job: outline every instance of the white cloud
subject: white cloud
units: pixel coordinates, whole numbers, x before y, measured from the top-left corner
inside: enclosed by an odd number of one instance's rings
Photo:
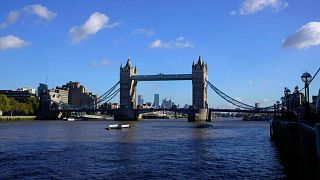
[[[309,22],[303,26],[298,30],[294,33],[286,38],[283,43],[282,46],[282,47],[287,48],[299,48],[297,49],[307,48],[311,46],[315,46],[320,45],[320,22]]]
[[[4,50],[8,49],[19,48],[24,47],[30,44],[30,43],[17,37],[12,35],[10,35],[6,36],[0,37],[0,50]]]
[[[150,29],[146,29],[140,28],[142,29],[137,29],[132,32],[132,34],[143,34],[147,36],[153,36],[155,34],[154,30]]]
[[[149,45],[150,48],[158,48],[162,46],[163,46],[161,40],[158,39],[156,40]]]
[[[164,42],[159,39],[156,40],[152,42],[149,46],[151,48],[192,48],[194,47],[192,42],[187,40],[183,37],[178,37],[176,40],[167,42]]]
[[[20,12],[18,11],[11,11],[7,16],[4,22],[0,24],[0,28],[4,28],[10,25],[11,24],[15,23],[20,15]]]
[[[98,67],[107,66],[112,64],[112,61],[104,59],[105,60],[102,60],[98,62],[94,62],[90,65],[93,67]]]
[[[69,31],[69,34],[72,42],[75,43],[87,38],[88,36],[96,34],[99,31],[104,28],[112,28],[119,25],[119,23],[108,24],[109,22],[109,17],[99,12],[94,12],[89,18],[83,25],[77,26],[72,27]]]
[[[266,8],[272,8],[277,11],[287,7],[288,5],[289,4],[285,1],[281,0],[245,0],[239,10],[240,15],[246,15],[253,14]]]
[[[4,21],[5,22],[0,23],[0,28],[4,28],[10,25],[15,23],[18,19],[18,18],[22,16],[22,15],[33,14],[37,16],[42,19],[49,20],[50,20],[57,16],[57,14],[49,10],[48,9],[48,8],[39,4],[34,4],[36,5],[29,5],[22,8],[18,10],[14,10],[9,12],[9,13]]]
[[[236,15],[238,13],[234,10],[232,11],[230,11],[229,14],[232,15]]]
[[[57,14],[49,10],[48,9],[48,8],[39,4],[34,4],[36,5],[32,5],[25,7],[25,11],[29,12],[36,15],[41,18],[48,20],[52,19],[57,16]]]

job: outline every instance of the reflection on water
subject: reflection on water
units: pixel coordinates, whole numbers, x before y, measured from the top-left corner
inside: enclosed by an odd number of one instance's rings
[[[0,122],[0,179],[5,178],[33,177],[38,178],[81,178],[85,177],[92,178],[155,178],[159,179],[176,178],[232,178],[267,179],[286,178],[275,147],[269,137],[269,124],[265,122],[245,122],[235,119],[220,119],[210,124],[214,126],[202,126],[182,120],[160,120],[145,120],[138,122],[129,122],[131,129],[105,131],[108,124],[116,123],[111,121],[78,121],[74,122],[56,121],[10,122]]]

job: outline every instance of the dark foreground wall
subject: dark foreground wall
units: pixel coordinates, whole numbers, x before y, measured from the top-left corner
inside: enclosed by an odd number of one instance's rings
[[[270,125],[270,131],[271,137],[275,142],[280,152],[280,155],[284,163],[285,169],[290,179],[320,179],[320,124],[313,126],[308,125],[303,123],[295,122],[289,122],[277,120],[273,120],[273,121]]]

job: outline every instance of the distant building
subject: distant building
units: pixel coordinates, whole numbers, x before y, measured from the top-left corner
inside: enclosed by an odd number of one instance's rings
[[[159,105],[160,101],[159,103],[160,99],[159,101],[160,97],[159,99],[159,94],[154,94],[154,101],[153,105],[155,108],[159,108],[160,104]]]
[[[100,106],[100,108],[105,109],[118,109],[120,107],[118,103],[114,103],[108,102],[110,103],[105,103]]]
[[[144,104],[144,100],[142,95],[138,95],[138,105],[140,105]]]
[[[95,106],[96,108],[97,104],[97,96],[92,94],[91,92],[88,92],[86,88],[78,82],[73,82],[71,81],[64,85],[60,88],[63,89],[68,90],[68,104],[73,106],[76,107]]]
[[[23,102],[27,100],[28,98],[35,97],[35,94],[28,90],[23,91],[21,90],[15,90],[17,91],[11,90],[0,90],[0,94],[6,95],[8,98],[12,98],[16,100],[16,101]]]
[[[260,108],[261,107],[260,103],[255,103],[255,108]]]
[[[30,93],[35,95],[36,94],[36,90],[34,88],[22,87],[23,88],[18,88],[17,91],[26,91],[30,92]]]
[[[60,107],[55,103],[68,104],[68,99],[65,99],[68,98],[68,92],[67,90],[59,89],[50,89],[41,94],[40,99],[40,108],[49,109],[49,108],[56,109],[63,108],[61,107]],[[67,97],[66,96],[67,94]]]
[[[288,107],[290,111],[293,111],[297,113],[298,115],[298,116],[302,117],[305,112],[304,109],[305,109],[303,105],[305,102],[305,97],[303,93],[299,90],[298,86],[296,86],[295,89],[291,95],[290,93],[290,89],[287,96],[281,97],[282,105],[284,108],[285,111]]]
[[[55,92],[58,93],[61,98],[61,102],[67,104],[69,103],[69,91],[68,89],[64,89],[61,87],[56,87]]]
[[[288,96],[290,96],[291,104],[292,107],[295,107],[303,105],[304,101],[304,96],[302,92],[301,93],[298,87],[299,86],[296,86],[294,91],[293,93]]]
[[[148,109],[152,108],[152,103],[151,102],[147,102],[147,103],[139,105],[138,104],[138,109]]]
[[[46,84],[40,83],[37,89],[37,96],[40,97],[42,97],[40,96],[48,90],[48,85]]]
[[[45,100],[49,100],[51,101],[60,103],[63,102],[61,95],[54,89],[53,89],[46,91],[46,93],[42,95],[44,96],[41,98],[47,99]]]
[[[186,109],[188,109],[190,106],[191,105],[185,104],[184,107]]]
[[[312,96],[312,104],[316,104],[318,96]]]
[[[162,105],[160,105],[164,108],[168,108],[169,109],[174,106],[174,102],[171,101],[173,100],[168,100],[164,99],[162,102]]]

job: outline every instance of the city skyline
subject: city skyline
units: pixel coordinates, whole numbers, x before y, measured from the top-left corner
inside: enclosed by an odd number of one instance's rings
[[[191,73],[192,60],[197,60],[199,53],[208,64],[209,72],[209,80],[229,95],[252,105],[256,102],[260,102],[261,106],[270,105],[282,96],[284,87],[293,90],[297,84],[301,89],[304,85],[300,79],[301,74],[307,71],[313,75],[319,66],[319,58],[320,31],[319,12],[320,2],[315,0],[294,2],[279,0],[270,1],[258,0],[238,0],[231,3],[220,1],[204,1],[200,4],[190,1],[151,2],[147,1],[132,2],[128,1],[115,1],[105,2],[93,1],[89,4],[82,0],[75,4],[68,0],[62,3],[49,2],[27,1],[1,2],[0,17],[0,66],[5,67],[0,73],[0,89],[15,89],[25,86],[36,88],[39,84],[44,82],[47,75],[49,88],[62,85],[71,80],[80,82],[92,92],[98,94],[103,93],[119,80],[119,72],[120,64],[126,62],[127,58],[131,55],[132,63],[137,66],[139,74],[159,74]],[[191,104],[192,94],[191,82],[142,82],[138,82],[138,94],[143,94],[145,99],[152,99],[155,93],[160,93],[164,97],[173,97],[177,104]],[[220,107],[228,106],[228,104],[215,95],[213,91],[209,90],[209,106]],[[310,88],[310,95],[317,95],[320,84],[319,79],[315,79]],[[184,4],[183,8],[176,9]],[[303,14],[299,12],[308,12]]]

